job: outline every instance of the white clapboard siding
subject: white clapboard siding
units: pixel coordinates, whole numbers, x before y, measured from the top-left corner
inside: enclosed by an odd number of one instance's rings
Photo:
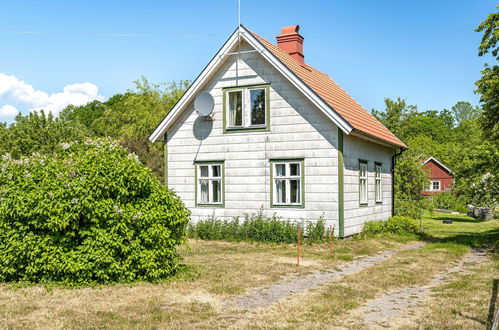
[[[258,212],[260,207],[267,216],[275,215],[285,220],[316,220],[322,217],[338,231],[338,163],[337,142],[338,128],[258,53],[242,53],[238,62],[236,56],[229,56],[222,67],[203,88],[214,97],[215,104],[212,122],[198,118],[191,103],[167,134],[168,148],[167,166],[169,188],[176,192],[192,212],[192,220],[197,221],[209,217],[229,218]],[[345,231],[347,235],[360,231],[365,221],[384,219],[389,216],[391,202],[390,163],[391,150],[353,137],[344,137],[345,185]],[[223,133],[223,87],[270,84],[270,132],[259,132]],[[303,208],[272,208],[270,204],[270,159],[304,158],[304,170],[305,204]],[[225,200],[224,207],[195,207],[195,176],[194,165],[196,161],[224,161]],[[360,208],[358,201],[358,158],[369,160],[369,206]],[[383,163],[383,205],[374,205],[374,160]],[[243,44],[242,51],[249,48]]]

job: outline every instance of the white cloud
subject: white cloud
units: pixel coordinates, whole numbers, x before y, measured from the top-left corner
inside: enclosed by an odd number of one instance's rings
[[[12,118],[16,116],[19,112],[18,109],[13,106],[9,104],[5,104],[7,105],[0,106],[0,117],[5,117]]]
[[[5,98],[18,104],[24,106],[31,111],[38,111],[43,109],[47,112],[51,112],[55,115],[58,115],[60,111],[68,105],[83,105],[94,100],[104,100],[103,96],[98,94],[98,88],[95,84],[87,83],[71,84],[64,86],[63,91],[50,94],[36,89],[31,85],[21,80],[14,76],[10,76],[0,73],[0,98]],[[13,105],[7,105],[2,107],[10,106],[9,111],[12,112]]]

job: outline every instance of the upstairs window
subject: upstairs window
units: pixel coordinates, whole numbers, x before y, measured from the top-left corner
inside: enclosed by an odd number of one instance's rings
[[[368,203],[368,189],[367,180],[368,182],[367,162],[365,161],[359,161],[359,195],[360,205],[367,205]]]
[[[284,160],[282,161],[271,161],[272,171],[271,183],[272,185],[272,206],[277,207],[303,207],[303,160]]]
[[[269,126],[268,110],[269,86],[249,86],[238,88],[229,88],[224,91],[225,102],[224,105],[224,122],[225,120],[224,132],[231,132],[249,130],[257,131],[262,130],[268,130]]]
[[[376,162],[375,167],[375,199],[376,203],[382,203],[382,164]]]
[[[196,181],[197,194],[196,199],[197,205],[222,206],[223,204],[223,163],[200,163],[196,165],[196,171],[197,183]]]

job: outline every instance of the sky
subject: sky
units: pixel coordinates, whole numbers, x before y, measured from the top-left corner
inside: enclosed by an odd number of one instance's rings
[[[185,1],[119,0],[52,1],[0,0],[0,121],[11,122],[18,112],[26,114],[43,108],[56,114],[68,104],[80,105],[96,99],[103,100],[134,87],[133,81],[143,76],[153,83],[195,79],[237,26],[237,0]],[[329,1],[309,0],[241,0],[241,22],[250,29],[273,42],[281,27],[299,24],[304,39],[304,51],[306,63],[329,75],[368,110],[384,108],[384,98],[403,98],[423,111],[448,109],[461,100],[477,105],[479,98],[473,92],[481,70],[490,57],[479,58],[476,51],[482,37],[475,29],[495,8],[496,2],[487,0],[449,1],[334,0]]]

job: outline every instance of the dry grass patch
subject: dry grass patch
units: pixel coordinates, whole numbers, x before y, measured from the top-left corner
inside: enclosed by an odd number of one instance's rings
[[[312,328],[337,326],[350,327],[363,327],[354,321],[348,323],[344,321],[349,312],[359,307],[368,300],[388,291],[403,287],[415,285],[422,285],[428,283],[436,273],[447,268],[454,262],[460,259],[466,251],[465,247],[449,243],[447,244],[429,244],[424,249],[403,251],[390,259],[356,274],[348,276],[338,282],[312,290],[305,294],[296,296],[288,300],[276,304],[266,311],[262,311],[258,315],[247,320],[241,320],[240,327],[254,325],[258,327],[293,328],[300,325]],[[356,316],[352,314],[351,320],[355,320]]]
[[[335,265],[340,265],[342,256],[353,258],[368,254],[373,254],[388,248],[396,248],[400,243],[391,241],[391,239],[373,240],[334,241],[334,257],[328,257],[329,247],[327,243],[323,244],[303,245],[302,250],[302,266],[297,268],[293,261],[296,256],[296,245],[289,244],[237,243],[191,240],[188,247],[180,247],[179,252],[184,258],[183,263],[189,266],[174,280],[160,284],[138,283],[127,285],[110,285],[93,288],[77,288],[69,289],[58,287],[28,286],[23,287],[13,284],[0,285],[0,327],[29,328],[146,328],[164,327],[173,328],[228,326],[232,321],[221,312],[221,303],[231,296],[241,294],[253,288],[269,285],[289,276],[306,274],[316,270],[331,268]]]

